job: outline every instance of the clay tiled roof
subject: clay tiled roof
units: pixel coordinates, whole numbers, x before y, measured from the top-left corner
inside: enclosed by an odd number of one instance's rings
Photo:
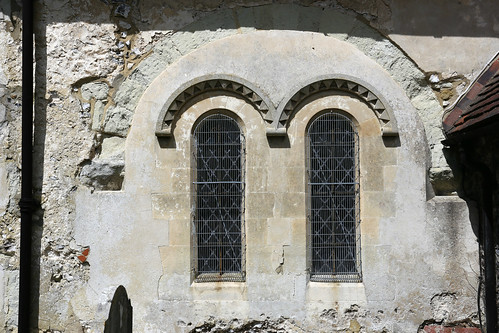
[[[464,95],[462,95],[451,111],[444,116],[443,123],[444,133],[448,138],[477,128],[495,122],[499,123],[499,52],[494,59],[489,63]]]

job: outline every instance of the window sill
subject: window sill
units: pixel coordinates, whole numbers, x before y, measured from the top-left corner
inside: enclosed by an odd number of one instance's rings
[[[336,283],[361,283],[362,281],[362,276],[359,274],[344,274],[340,275],[336,274],[337,275],[325,274],[315,274],[310,276],[310,281],[313,282]]]
[[[243,273],[222,273],[224,274],[216,273],[204,273],[197,275],[197,276],[194,280],[195,283],[221,282],[244,282],[245,280],[245,274]]]

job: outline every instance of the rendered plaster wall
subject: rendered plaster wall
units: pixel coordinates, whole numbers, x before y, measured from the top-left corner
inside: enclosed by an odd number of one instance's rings
[[[21,85],[20,78],[20,61],[18,57],[19,39],[19,29],[18,24],[19,20],[15,17],[9,17],[5,15],[5,7],[2,1],[0,13],[0,59],[0,140],[1,144],[0,153],[0,228],[1,232],[0,255],[0,327],[13,327],[17,322],[18,287],[17,283],[19,274],[18,267],[19,263],[18,250],[19,227],[18,223],[19,209],[17,205],[20,181],[19,176],[19,164],[20,122],[15,120],[20,118]]]
[[[342,331],[415,331],[426,321],[473,324],[476,307],[474,303],[475,292],[467,281],[476,279],[476,249],[465,203],[454,197],[437,197],[427,202],[426,183],[426,152],[423,126],[404,91],[386,71],[354,46],[321,34],[306,32],[269,31],[235,35],[209,43],[172,63],[154,80],[139,101],[125,147],[125,183],[121,192],[77,192],[77,216],[74,227],[76,240],[91,248],[89,280],[73,309],[77,317],[83,318],[96,327],[105,319],[108,296],[95,294],[94,290],[104,290],[110,294],[119,283],[125,285],[134,306],[135,328],[139,331],[161,331],[165,326],[180,332],[259,328],[283,326],[287,331],[308,332],[336,329]],[[359,129],[361,153],[361,216],[363,283],[315,283],[308,280],[306,261],[306,184],[304,135],[306,126],[313,115],[326,108],[341,109],[351,115]],[[191,242],[192,150],[191,134],[195,121],[209,110],[225,109],[239,119],[246,139],[246,198],[245,202],[246,282],[197,283],[192,281]],[[180,114],[172,138],[162,143],[154,134],[162,106],[177,89],[198,77],[221,74],[237,76],[258,86],[271,100],[279,101],[296,89],[296,82],[307,82],[335,71],[375,86],[396,114],[400,135],[400,144],[383,142],[379,123],[373,111],[363,102],[344,94],[324,95],[307,102],[295,113],[288,127],[288,143],[269,143],[265,134],[265,124],[261,116],[251,105],[236,97],[204,94]],[[310,64],[303,60],[311,57],[316,60]]]
[[[469,274],[476,260],[465,204],[454,198],[431,198],[432,187],[425,183],[428,175],[438,194],[450,194],[456,188],[440,148],[442,112],[478,73],[498,48],[497,23],[492,14],[498,10],[495,1],[432,2],[410,1],[279,1],[278,5],[267,1],[177,1],[166,4],[162,1],[58,0],[36,2],[35,27],[36,31],[35,118],[35,196],[40,205],[35,211],[35,257],[39,259],[40,285],[33,288],[39,296],[39,307],[34,313],[42,330],[77,331],[101,331],[114,289],[121,283],[128,288],[140,319],[141,330],[160,329],[164,315],[170,311],[167,298],[168,282],[151,282],[151,276],[160,278],[168,264],[169,246],[177,246],[173,232],[178,232],[185,218],[176,224],[153,209],[163,202],[165,207],[177,200],[172,212],[185,212],[185,202],[176,196],[165,201],[164,193],[179,186],[186,192],[185,156],[159,164],[158,168],[179,168],[158,181],[153,197],[151,187],[134,176],[142,170],[129,161],[124,169],[125,146],[142,95],[158,75],[203,46],[230,36],[245,36],[263,30],[279,34],[286,31],[305,32],[310,39],[326,35],[333,45],[341,40],[340,49],[349,49],[390,78],[386,80],[393,89],[383,88],[383,96],[390,99],[402,118],[401,147],[388,149],[377,142],[377,148],[398,152],[382,162],[383,176],[383,196],[368,192],[363,197],[382,201],[377,209],[392,215],[379,217],[378,224],[366,221],[366,258],[383,258],[385,266],[370,271],[380,285],[386,284],[385,267],[395,268],[399,289],[393,292],[409,300],[405,309],[391,309],[393,301],[360,302],[355,306],[328,304],[321,313],[316,307],[311,315],[327,332],[333,324],[344,330],[355,330],[375,324],[393,331],[404,331],[394,326],[400,319],[412,328],[426,320],[446,323],[475,319],[469,286],[451,267]],[[0,325],[7,331],[15,331],[17,319],[17,285],[19,258],[19,210],[17,205],[20,195],[21,8],[18,1],[1,0],[0,5],[0,131],[2,146],[0,153],[0,219],[2,242],[0,249]],[[284,317],[292,311],[279,307],[272,317],[205,318],[207,331],[214,325],[271,325],[288,328],[315,320],[302,320],[295,325]],[[273,84],[269,74],[257,78],[260,68],[252,73],[241,66],[239,71],[266,90],[277,104],[290,87]],[[264,178],[254,177],[274,200],[275,207],[287,204],[283,194],[296,184],[278,182],[278,192],[273,193],[268,184],[277,181],[274,175],[263,172]],[[436,276],[423,293],[410,296],[412,271],[428,276],[429,265]],[[297,65],[276,64],[284,72],[295,71],[289,82],[300,82],[298,71],[308,72],[301,59]],[[283,260],[282,251],[268,249],[262,257],[272,268]],[[405,244],[407,239],[419,244],[409,257],[393,256]],[[401,224],[398,230],[387,221],[409,220],[409,214],[418,222],[416,231]],[[197,66],[202,59],[183,71],[192,75],[210,74],[209,69]],[[188,331],[202,322],[185,319],[176,322],[180,330]],[[271,227],[291,224],[304,217],[277,217]],[[237,63],[227,50],[224,72],[235,72]],[[259,53],[258,65],[275,66],[274,60]],[[147,139],[155,154],[166,154],[155,145],[153,130]],[[186,78],[172,81],[162,93],[164,97]],[[377,243],[368,241],[377,231],[385,236]],[[143,150],[134,161],[151,160]],[[273,150],[264,145],[268,154],[286,154],[284,150]],[[446,244],[442,239],[442,232],[453,235]],[[141,285],[149,289],[142,295],[137,291]],[[279,49],[281,43],[275,43],[267,52]],[[393,185],[407,193],[399,197]],[[470,285],[476,287],[475,277],[469,277]],[[152,116],[146,126],[152,126],[156,119]],[[237,42],[235,48],[244,47],[245,42]],[[303,170],[295,167],[291,172],[298,174]],[[350,321],[358,316],[360,325]],[[303,188],[294,191],[303,197]],[[298,305],[305,298],[297,295]],[[405,102],[394,101],[397,95]],[[143,314],[151,309],[150,318]]]

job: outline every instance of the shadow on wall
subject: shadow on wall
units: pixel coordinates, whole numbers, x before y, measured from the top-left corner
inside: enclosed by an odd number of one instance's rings
[[[105,323],[104,333],[131,333],[133,325],[133,308],[129,299],[125,288],[121,284],[115,292],[112,300],[108,318]]]
[[[496,37],[499,32],[493,24],[498,2],[494,0],[485,0],[477,2],[464,1],[400,0],[391,1],[389,5],[369,0],[341,0],[329,5],[319,4],[315,6],[311,1],[303,0],[297,4],[309,7],[315,7],[318,12],[326,8],[336,9],[363,17],[375,27],[385,32],[404,35],[441,37],[446,36],[475,37]],[[71,15],[76,11],[72,6],[74,1],[39,1],[37,6],[46,6],[50,13],[44,19],[46,24],[61,23],[84,22],[98,24],[115,23],[115,17],[119,17],[125,21],[131,20],[134,24],[133,28],[143,31],[152,30],[177,30],[192,31],[190,27],[182,27],[182,23],[197,20],[208,12],[226,8],[237,12],[236,7],[252,7],[259,11],[259,6],[273,4],[271,0],[250,1],[246,0],[238,1],[234,4],[220,0],[178,1],[166,3],[162,0],[153,0],[136,2],[129,0],[120,1],[108,0],[93,0],[86,3],[77,3],[81,10],[77,14]],[[293,13],[282,9],[282,5],[274,5],[278,10],[279,15],[289,15],[290,26],[285,25],[279,28],[287,30],[292,29]],[[263,25],[271,25],[273,17],[269,16]],[[307,31],[307,27],[301,27],[300,31]],[[171,18],[179,16],[166,22],[164,18]],[[17,0],[9,0],[15,4]],[[193,14],[186,13],[193,10]],[[247,26],[240,22],[242,27]]]

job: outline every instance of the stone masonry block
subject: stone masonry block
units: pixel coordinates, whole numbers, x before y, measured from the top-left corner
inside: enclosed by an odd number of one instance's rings
[[[364,284],[360,283],[329,283],[313,282],[309,282],[308,286],[307,295],[307,299],[309,302],[314,301],[325,302],[333,300],[336,302],[342,302],[357,301],[365,298]]]
[[[262,246],[248,246],[246,253],[246,266],[248,275],[250,271],[253,274],[258,274],[262,273],[275,274],[275,268],[277,267],[272,267],[271,263],[271,259],[272,251],[278,247]]]
[[[293,192],[304,192],[306,185],[306,172],[304,167],[287,167],[282,169],[278,168],[271,170],[269,182],[275,192],[284,192],[288,193]],[[297,164],[300,162],[304,163],[300,160]]]
[[[268,218],[267,233],[267,244],[272,245],[289,245],[291,242],[291,236],[290,238],[291,230],[291,219],[283,218]]]
[[[363,217],[362,219],[360,229],[361,227],[362,242],[362,246],[373,243],[376,244],[379,242],[379,218],[373,217]]]
[[[361,158],[361,165],[366,166],[397,165],[397,149],[393,148],[387,149],[384,145],[380,136],[376,136],[374,137],[365,137],[361,139],[361,144],[362,149]]]
[[[296,168],[300,167],[305,168],[305,149],[300,149],[304,146],[298,140],[294,143],[298,149],[291,148],[291,150],[285,149],[274,149],[270,151],[271,155],[271,164],[274,170],[279,170],[282,175],[283,170],[277,167]]]
[[[152,213],[154,219],[177,219],[181,218],[190,219],[190,195],[186,193],[169,193],[167,194],[151,194]]]
[[[187,219],[183,219],[181,220],[173,220],[169,221],[169,245],[179,245],[190,246],[191,234],[191,221]]]
[[[293,245],[289,246],[283,246],[284,259],[282,265],[284,274],[291,272],[296,273],[300,273],[305,274],[307,268],[306,257],[307,249],[305,245],[298,246]]]
[[[229,301],[236,300],[243,301],[246,297],[246,287],[245,283],[241,282],[210,282],[208,283],[195,283],[191,284],[190,291],[193,298],[197,301]]]
[[[270,218],[274,216],[275,195],[271,193],[248,193],[246,196],[246,213],[249,218]]]
[[[183,192],[181,193],[189,192],[189,189],[194,186],[190,181],[190,173],[193,171],[189,168],[173,168],[171,171],[171,176],[170,181],[173,191],[178,192]]]
[[[360,125],[360,135],[364,137],[375,137],[379,138],[380,137],[382,133],[381,132],[379,120],[375,117],[372,117],[367,120],[362,122]]]
[[[361,186],[361,190],[366,191],[383,191],[384,189],[383,169],[377,165],[371,165],[367,164],[363,169],[361,166],[360,174]]]
[[[190,246],[180,245],[182,246],[165,246],[159,248],[162,265],[164,272],[170,274],[189,274],[190,268]]]
[[[248,167],[246,174],[246,187],[248,191],[256,193],[261,192],[267,192],[268,190],[269,175],[266,168],[258,168]]]
[[[302,217],[304,218],[298,218],[292,219],[290,223],[291,225],[291,244],[295,246],[305,246],[307,241],[306,236],[307,225],[307,221],[306,217]]]
[[[262,218],[260,219],[246,219],[245,223],[247,232],[246,237],[246,243],[258,246],[267,244],[267,219]]]
[[[391,217],[396,215],[396,209],[395,194],[392,192],[365,191],[364,191],[361,194],[361,211],[363,216],[372,217]]]
[[[301,218],[306,216],[305,198],[306,196],[304,192],[285,192],[278,196],[279,200],[276,205],[277,207],[277,216],[288,218]]]
[[[91,82],[93,83],[88,83],[83,85],[81,88],[82,97],[86,100],[89,101],[93,98],[97,100],[106,100],[108,95],[109,87],[105,82]]]
[[[266,169],[273,165],[272,161],[270,159],[270,153],[268,149],[264,146],[256,144],[247,144],[246,160],[246,164],[248,168],[264,168]]]
[[[9,200],[9,190],[7,166],[6,163],[2,162],[1,164],[0,162],[0,212],[2,213],[7,209]]]
[[[387,191],[395,191],[396,189],[396,182],[395,182],[398,169],[398,166],[394,165],[383,166],[383,172],[384,190]]]
[[[124,158],[125,142],[125,138],[115,137],[111,137],[107,138],[104,138],[102,142],[100,158],[105,159],[110,158],[108,159],[115,158]]]
[[[97,100],[94,105],[92,117],[92,130],[98,131],[101,130],[102,119],[103,120],[104,119],[105,105],[101,100]]]

